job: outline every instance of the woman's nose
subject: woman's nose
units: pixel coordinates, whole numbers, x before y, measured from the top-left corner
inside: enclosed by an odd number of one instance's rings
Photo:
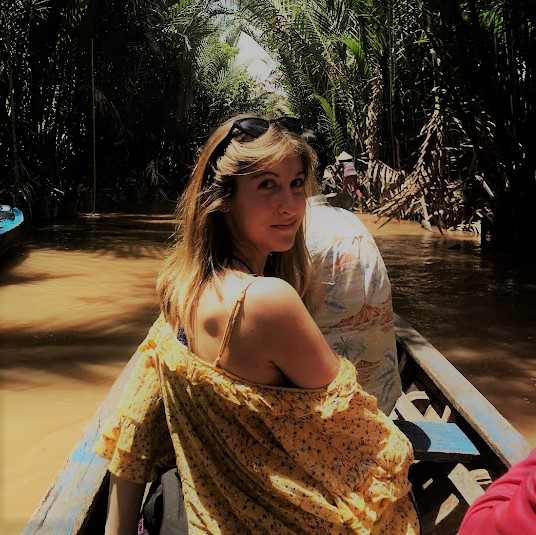
[[[279,209],[281,213],[294,214],[297,210],[298,200],[297,202],[296,196],[291,187],[285,189],[281,192],[281,196]]]

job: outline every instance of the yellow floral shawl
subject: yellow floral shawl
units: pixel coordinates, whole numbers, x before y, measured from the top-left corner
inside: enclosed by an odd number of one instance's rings
[[[413,457],[410,443],[389,419],[377,409],[376,399],[362,390],[357,381],[355,367],[343,357],[337,378],[326,388],[311,390],[261,385],[241,379],[203,361],[177,340],[168,324],[161,315],[138,350],[136,366],[113,416],[106,425],[93,451],[110,461],[109,469],[113,474],[141,484],[155,478],[155,468],[168,461],[171,451],[180,473],[186,505],[190,534],[267,534],[276,535],[356,533],[363,534],[408,535],[418,533],[416,513],[407,495],[409,490],[408,469]]]

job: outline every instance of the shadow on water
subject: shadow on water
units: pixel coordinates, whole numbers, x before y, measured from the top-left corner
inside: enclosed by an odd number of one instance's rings
[[[121,319],[121,331],[116,333],[114,329],[104,330],[101,325],[91,328],[91,323],[86,327],[80,327],[49,331],[42,329],[29,330],[24,328],[20,329],[13,329],[8,333],[3,333],[1,347],[8,347],[12,351],[2,351],[0,358],[0,366],[4,372],[11,369],[45,370],[49,373],[71,377],[80,377],[77,370],[78,366],[86,363],[100,364],[128,359],[146,334],[147,328],[158,316],[158,309],[155,304],[153,307],[142,306],[137,310],[130,308],[131,317]],[[23,384],[28,379],[24,373],[18,377],[10,378],[11,387],[16,383]],[[84,375],[83,380],[91,384],[92,378]]]
[[[32,232],[32,237],[27,243],[28,248],[52,247],[56,250],[74,251],[75,250],[88,251],[105,254],[109,253],[119,257],[132,258],[150,256],[154,253],[155,247],[169,243],[173,231],[171,215],[119,214],[102,214],[99,218],[85,219],[79,219],[71,224],[47,226],[36,229]]]
[[[32,380],[29,373],[17,374],[8,371],[20,369],[45,372],[65,377],[81,377],[78,368],[88,363],[95,364],[126,360],[145,335],[147,328],[157,316],[158,308],[155,303],[155,277],[173,233],[173,217],[171,213],[102,214],[97,218],[80,218],[66,224],[27,228],[19,245],[0,266],[0,289],[2,293],[3,320],[0,362],[4,377],[8,374],[9,388],[21,387]],[[96,379],[85,371],[83,380],[90,384]]]

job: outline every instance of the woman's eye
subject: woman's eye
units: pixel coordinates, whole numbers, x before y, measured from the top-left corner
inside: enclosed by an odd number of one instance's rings
[[[270,179],[265,179],[267,180],[263,180],[259,185],[260,188],[265,189],[270,189],[274,187],[275,186],[275,182],[274,181]]]
[[[298,178],[292,181],[292,187],[297,188],[302,188],[304,185],[304,179]]]

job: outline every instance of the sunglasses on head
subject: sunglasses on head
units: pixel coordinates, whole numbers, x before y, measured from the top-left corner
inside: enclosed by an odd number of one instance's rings
[[[232,136],[235,128],[252,137],[257,138],[263,135],[269,128],[270,124],[274,124],[279,128],[297,134],[302,134],[303,130],[303,126],[298,118],[287,116],[269,120],[255,117],[251,117],[235,120],[227,136]]]
[[[211,154],[208,167],[209,171],[206,178],[207,183],[211,180],[218,158],[223,155],[235,133],[236,129],[237,130],[253,138],[258,138],[267,132],[271,124],[276,125],[279,129],[300,135],[303,133],[303,126],[298,118],[288,116],[284,116],[279,118],[269,120],[256,117],[250,117],[239,119],[234,121],[227,135],[220,141]]]

